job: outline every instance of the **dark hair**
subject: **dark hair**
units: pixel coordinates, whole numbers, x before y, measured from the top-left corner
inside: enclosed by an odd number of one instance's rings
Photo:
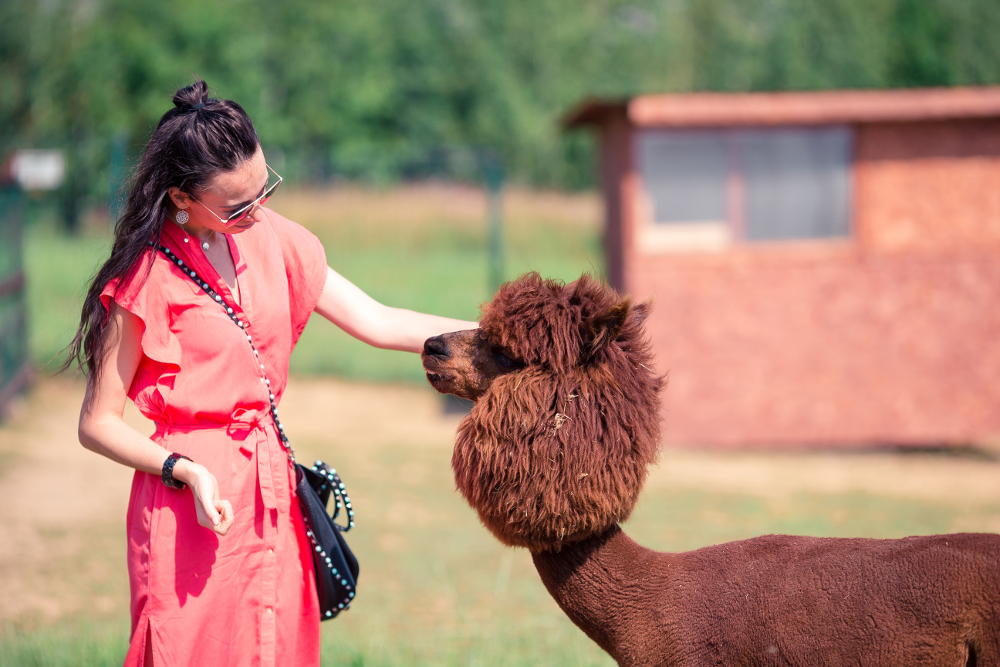
[[[232,170],[255,154],[259,143],[252,121],[237,102],[209,97],[208,85],[199,79],[193,84],[178,90],[173,97],[174,106],[161,117],[144,151],[130,183],[125,211],[117,222],[110,256],[95,275],[84,301],[80,322],[63,369],[68,368],[75,360],[94,382],[100,375],[102,363],[108,348],[105,332],[109,315],[99,296],[109,282],[117,280],[120,285],[137,271],[146,253],[156,251],[147,244],[158,241],[170,204],[168,188],[176,187],[190,194],[199,194],[216,174]]]

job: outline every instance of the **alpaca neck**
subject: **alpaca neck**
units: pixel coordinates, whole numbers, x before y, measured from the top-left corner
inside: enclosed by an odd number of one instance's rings
[[[532,557],[544,585],[562,609],[577,626],[621,664],[635,664],[635,658],[650,654],[651,643],[663,642],[663,634],[655,629],[657,623],[662,621],[649,612],[658,607],[654,602],[669,586],[669,563],[675,556],[644,548],[632,540],[616,525],[603,533],[578,542],[563,545],[560,551],[534,552]]]

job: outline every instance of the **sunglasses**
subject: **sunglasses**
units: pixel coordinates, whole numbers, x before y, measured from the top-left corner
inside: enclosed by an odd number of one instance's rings
[[[266,168],[279,179],[272,185],[266,188],[264,192],[260,196],[225,219],[222,218],[211,209],[192,196],[192,199],[214,215],[218,219],[227,227],[237,224],[249,215],[256,211],[257,207],[263,205],[273,194],[283,179],[269,166],[265,164]]]

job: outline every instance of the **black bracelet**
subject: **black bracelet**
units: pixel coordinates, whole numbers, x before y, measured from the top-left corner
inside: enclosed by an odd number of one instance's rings
[[[177,480],[173,476],[173,469],[178,459],[193,460],[188,457],[177,453],[173,453],[168,456],[163,465],[162,470],[161,477],[163,484],[170,488],[176,489],[180,490],[186,488],[186,484]]]

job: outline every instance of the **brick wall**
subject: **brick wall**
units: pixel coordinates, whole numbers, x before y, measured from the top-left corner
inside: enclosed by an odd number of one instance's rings
[[[960,443],[1000,435],[1000,121],[859,125],[856,136],[854,238],[846,241],[747,245],[719,254],[653,255],[625,252],[624,286],[638,298],[655,297],[656,305],[649,323],[660,371],[670,373],[664,397],[665,442],[731,446],[761,445],[909,443],[916,444]]]
[[[859,243],[875,252],[914,249],[936,252],[989,246],[1000,247],[1000,120],[958,122],[875,124],[858,126],[855,135],[856,179],[855,215]]]

